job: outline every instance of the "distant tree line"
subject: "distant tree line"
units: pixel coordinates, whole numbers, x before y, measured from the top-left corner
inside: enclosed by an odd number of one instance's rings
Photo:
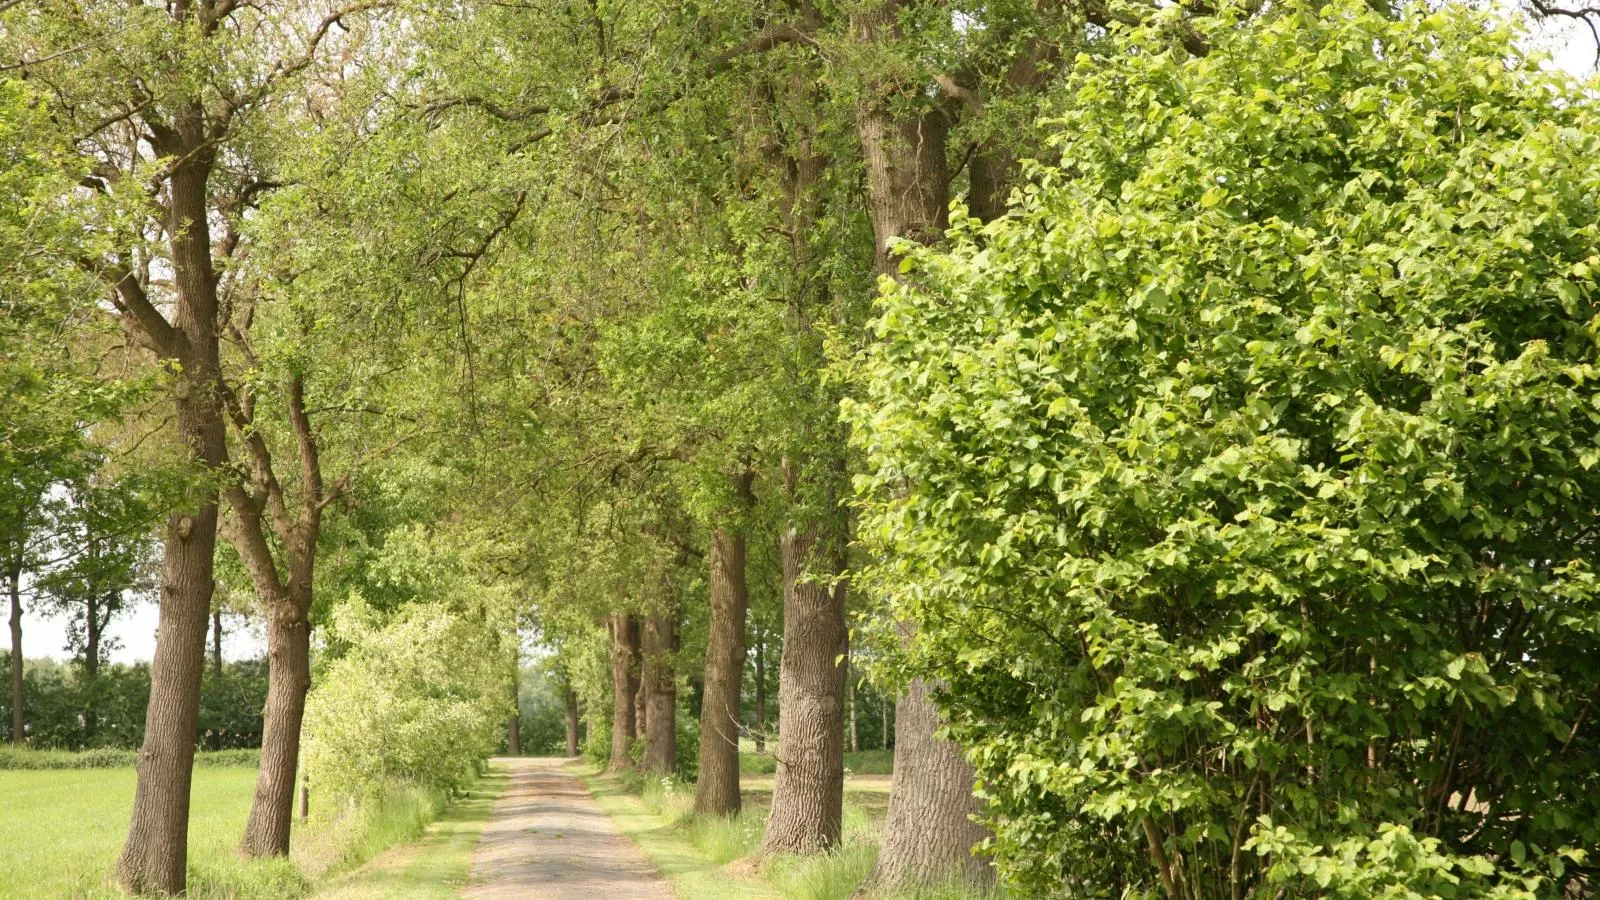
[[[38,749],[72,750],[101,749],[137,749],[143,742],[150,687],[150,669],[147,663],[103,665],[94,679],[86,678],[80,666],[46,659],[25,661],[23,681],[24,736],[28,745]],[[220,671],[211,668],[201,686],[196,745],[199,750],[251,749],[261,747],[263,711],[267,690],[267,667],[263,660],[224,662]],[[5,722],[0,722],[0,739],[12,742],[11,698],[0,697]],[[0,662],[9,667],[10,651],[0,651]]]

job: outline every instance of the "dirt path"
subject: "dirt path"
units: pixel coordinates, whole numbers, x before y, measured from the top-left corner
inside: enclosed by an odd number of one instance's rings
[[[624,837],[575,777],[560,769],[563,759],[508,758],[496,760],[510,771],[511,783],[495,804],[473,857],[469,886],[462,896],[469,898],[548,900],[588,898],[595,900],[673,900],[675,892],[634,843]]]

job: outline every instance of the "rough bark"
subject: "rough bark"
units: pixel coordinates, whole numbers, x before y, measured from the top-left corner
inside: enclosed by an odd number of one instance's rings
[[[647,711],[645,726],[646,731],[645,770],[654,774],[669,775],[676,769],[676,679],[674,662],[679,636],[678,616],[675,610],[658,610],[647,616],[644,632],[643,676],[641,686]]]
[[[742,531],[715,528],[711,533],[708,558],[710,579],[710,620],[700,724],[699,777],[696,788],[695,813],[705,815],[737,815],[741,805],[738,750],[747,604],[746,543]],[[743,491],[748,496],[749,476],[742,480]]]
[[[640,632],[637,617],[627,613],[613,613],[610,617],[612,644],[613,723],[609,770],[616,771],[631,769],[633,765],[629,752],[631,742],[637,737],[636,730],[637,722],[635,697],[638,692],[638,663]]]
[[[771,815],[763,850],[770,853],[815,853],[837,845],[841,831],[843,772],[843,700],[845,673],[839,658],[848,651],[848,634],[844,616],[844,590],[842,584],[828,585],[808,576],[838,573],[842,547],[825,545],[816,524],[803,529],[790,527],[780,540],[784,591],[784,627],[779,679],[779,746]]]
[[[988,861],[974,855],[971,850],[988,832],[971,819],[980,809],[973,792],[974,772],[955,743],[934,736],[940,719],[925,682],[916,680],[896,705],[895,752],[889,809],[884,826],[879,858],[871,880],[876,884],[897,886],[937,884],[957,879],[979,888],[993,883],[993,871]]]
[[[566,755],[570,757],[577,757],[579,753],[579,736],[580,712],[576,693],[569,684],[564,690],[565,708],[565,721]]]
[[[325,489],[316,437],[306,411],[302,377],[294,374],[284,384],[286,407],[300,469],[301,497],[292,508],[274,470],[274,459],[254,418],[254,404],[224,384],[218,387],[250,463],[250,484],[237,479],[222,486],[232,514],[225,524],[227,534],[250,575],[268,626],[269,681],[264,716],[262,753],[256,788],[239,851],[247,857],[288,855],[304,706],[310,683],[309,614],[313,598],[314,571],[323,510],[339,491]],[[233,328],[233,340],[247,347],[247,335]],[[266,539],[269,525],[278,538],[278,550]]]
[[[301,604],[279,602],[265,608],[268,627],[269,675],[260,766],[255,791],[240,850],[247,857],[288,854],[301,731],[310,679],[309,662],[309,621]]]
[[[118,883],[129,892],[183,893],[185,886],[188,816],[199,698],[212,596],[218,509],[215,488],[195,487],[192,507],[171,514],[166,525],[156,648],[151,667],[151,690],[128,835],[117,865]],[[226,460],[226,431],[215,389],[219,381],[217,281],[212,265],[207,188],[214,150],[205,135],[203,111],[194,103],[177,118],[176,162],[169,176],[168,230],[176,298],[174,322],[169,326],[145,299],[136,316],[139,328],[153,345],[182,366],[175,386],[176,433],[194,464],[210,473],[221,470]]]
[[[25,731],[23,700],[23,688],[22,607],[20,591],[21,565],[13,564],[6,573],[10,610],[9,624],[11,644],[10,667],[11,709],[11,738],[14,745],[20,746],[24,743]]]
[[[223,629],[221,609],[215,609],[212,613],[211,656],[213,677],[220,677],[223,669],[222,645]]]

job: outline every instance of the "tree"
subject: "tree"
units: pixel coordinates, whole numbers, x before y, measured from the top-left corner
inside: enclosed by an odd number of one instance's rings
[[[86,277],[67,261],[88,242],[76,213],[64,201],[80,169],[69,148],[52,133],[47,101],[25,85],[9,79],[0,82],[0,220],[0,386],[0,556],[10,613],[11,736],[14,743],[24,742],[22,629],[24,581],[48,568],[54,526],[52,492],[65,479],[83,474],[95,464],[85,428],[115,415],[128,396],[115,382],[97,382],[92,363],[103,335],[85,323],[94,319],[93,296]]]
[[[914,252],[904,282],[886,286],[876,343],[863,357],[868,398],[851,413],[868,466],[862,536],[882,561],[868,581],[915,630],[908,666],[945,683],[933,696],[985,781],[999,866],[1025,889],[1170,896],[1552,896],[1593,870],[1596,729],[1587,711],[1600,677],[1589,525],[1597,511],[1593,239],[1599,228],[1592,99],[1516,50],[1512,33],[1460,8],[1381,15],[1356,2],[1282,8],[1261,21],[1197,20],[1189,32],[1165,19],[1118,37],[1113,54],[1077,64],[1043,164],[1014,212],[986,226],[958,213],[949,250]],[[1203,57],[1180,46],[1197,31],[1207,40]]]
[[[174,438],[195,472],[189,501],[169,515],[164,542],[159,642],[152,668],[152,690],[129,836],[117,868],[124,889],[183,892],[190,771],[211,593],[217,518],[217,479],[226,473],[227,454],[219,341],[227,316],[216,254],[236,251],[241,216],[267,184],[252,177],[247,134],[271,96],[314,63],[323,44],[336,41],[344,17],[376,5],[326,6],[314,13],[294,4],[243,4],[224,1],[156,6],[101,3],[63,7],[10,6],[0,20],[7,55],[48,98],[58,131],[78,145],[90,174],[85,181],[116,215],[106,223],[118,229],[115,250],[79,260],[107,284],[118,321],[168,371],[176,417]],[[170,293],[149,278],[153,262],[171,270]]]
[[[742,731],[740,718],[746,645],[748,590],[746,575],[746,536],[741,523],[711,531],[708,558],[710,581],[710,617],[700,724],[700,748],[694,812],[703,815],[737,815],[741,805],[739,782],[739,742]],[[753,473],[746,473],[735,480],[735,492],[747,509],[753,502],[751,491]]]
[[[112,619],[143,595],[154,590],[153,532],[159,495],[143,476],[128,475],[116,480],[103,470],[76,473],[61,487],[66,495],[55,505],[53,534],[49,549],[56,563],[37,577],[38,597],[46,607],[68,617],[68,649],[81,666],[83,685],[83,725],[85,741],[93,743],[97,733],[99,672],[112,646],[105,633]]]

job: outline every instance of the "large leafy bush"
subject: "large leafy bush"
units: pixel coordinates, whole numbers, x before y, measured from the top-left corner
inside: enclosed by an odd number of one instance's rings
[[[459,788],[500,744],[511,708],[508,637],[481,604],[466,608],[439,601],[413,602],[386,620],[356,596],[333,609],[329,637],[347,650],[325,667],[307,701],[305,764],[314,789],[349,799],[374,798],[396,783],[408,783],[439,791]]]
[[[1079,62],[1051,152],[1010,217],[985,227],[958,219],[948,252],[915,252],[906,286],[890,286],[863,369],[868,392],[851,413],[870,467],[861,480],[864,542],[884,560],[870,580],[917,629],[906,667],[943,680],[951,733],[969,748],[993,805],[999,865],[1037,893],[1082,896],[1550,896],[1595,878],[1600,812],[1600,606],[1595,577],[1600,495],[1600,393],[1595,269],[1600,220],[1600,124],[1591,98],[1517,51],[1513,34],[1463,9],[1415,10],[1391,19],[1343,1],[1281,8],[1260,21],[1203,23],[1212,51],[1202,59],[1173,54],[1161,28],[1119,37],[1113,55]]]

